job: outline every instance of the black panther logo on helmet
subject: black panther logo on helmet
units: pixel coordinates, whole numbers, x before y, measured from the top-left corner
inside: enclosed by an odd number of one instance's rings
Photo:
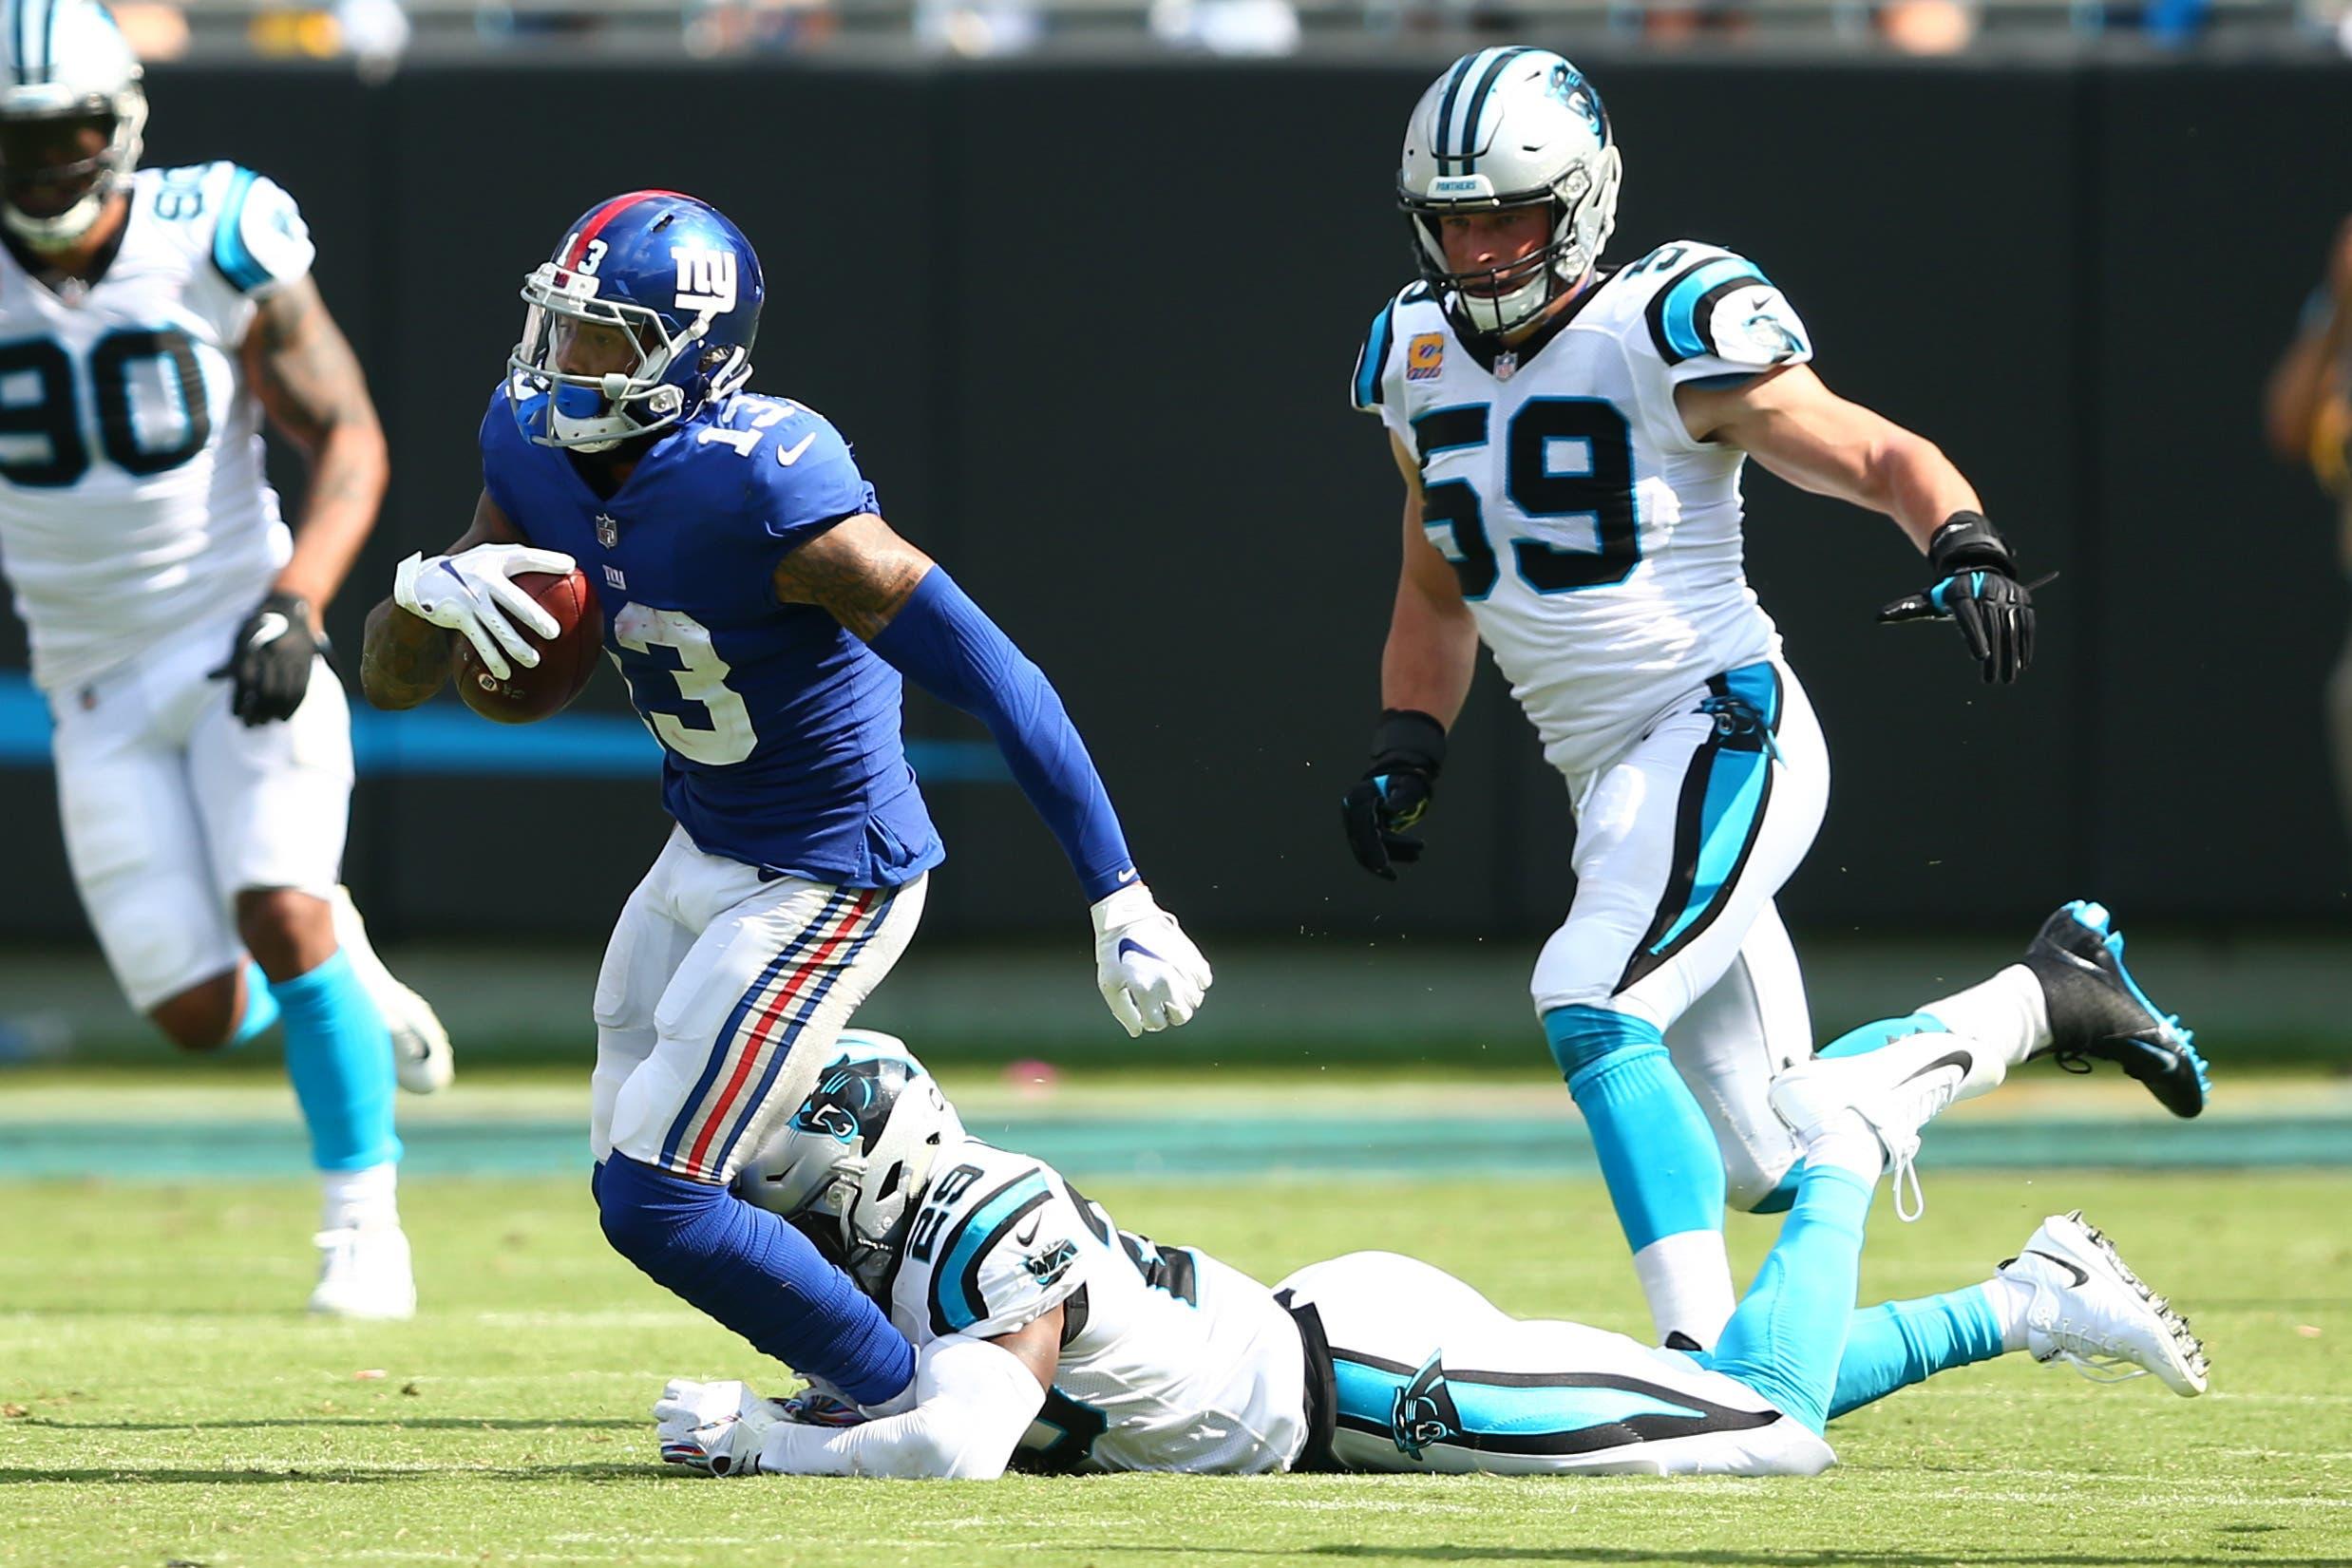
[[[817,1088],[793,1116],[794,1130],[827,1135],[845,1145],[856,1143],[862,1155],[872,1153],[901,1092],[915,1075],[905,1061],[893,1059],[844,1057],[826,1068]]]

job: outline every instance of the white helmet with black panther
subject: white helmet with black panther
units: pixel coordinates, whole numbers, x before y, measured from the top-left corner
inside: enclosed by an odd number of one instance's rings
[[[26,244],[40,250],[68,249],[90,231],[113,193],[126,186],[137,167],[147,111],[140,64],[109,13],[98,0],[0,0],[0,222]],[[106,139],[102,151],[85,152],[75,133],[94,128]],[[36,191],[40,198],[29,211],[24,198]]]
[[[736,1177],[735,1191],[748,1200],[783,1216],[870,1291],[879,1291],[901,1236],[928,1184],[939,1151],[965,1140],[963,1124],[932,1078],[901,1039],[876,1031],[844,1030],[815,1089]]]
[[[1614,226],[1622,163],[1600,96],[1578,68],[1559,54],[1529,47],[1485,48],[1457,60],[1424,92],[1408,123],[1399,176],[1399,201],[1412,217],[1422,275],[1481,331],[1502,331],[1526,321],[1592,269]],[[1505,268],[1456,274],[1447,264],[1438,223],[1446,216],[1540,204],[1550,208],[1553,238],[1537,254]]]

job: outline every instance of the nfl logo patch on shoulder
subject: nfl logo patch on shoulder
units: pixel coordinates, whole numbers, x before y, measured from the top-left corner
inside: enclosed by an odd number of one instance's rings
[[[617,546],[618,521],[608,514],[598,514],[595,519],[595,533],[597,543],[603,548],[610,549]]]
[[[1442,369],[1445,339],[1443,333],[1432,332],[1415,335],[1409,343],[1406,359],[1406,372],[1408,380],[1431,380],[1438,377]]]

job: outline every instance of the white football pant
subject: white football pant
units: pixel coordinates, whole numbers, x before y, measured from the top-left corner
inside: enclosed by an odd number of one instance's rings
[[[1308,1266],[1280,1282],[1294,1312],[1313,1305],[1329,1345],[1335,1399],[1332,1456],[1346,1469],[1398,1472],[1811,1475],[1835,1458],[1821,1437],[1776,1410],[1746,1384],[1697,1366],[1689,1357],[1577,1323],[1512,1319],[1467,1284],[1428,1263],[1392,1253],[1368,1251]]]
[[[1787,666],[1775,660],[1734,673],[1750,691],[1768,690],[1773,732],[1758,765],[1754,741],[1700,707],[1716,692],[1694,688],[1617,758],[1589,776],[1568,780],[1579,826],[1571,861],[1577,884],[1568,917],[1543,948],[1530,981],[1536,1012],[1578,1005],[1623,1013],[1656,1026],[1722,1145],[1731,1204],[1749,1208],[1772,1192],[1796,1160],[1796,1148],[1765,1102],[1768,1082],[1783,1066],[1811,1056],[1814,1044],[1801,977],[1773,897],[1808,852],[1826,810],[1830,768],[1824,740],[1803,688]]]
[[[352,778],[349,708],[341,684],[323,659],[315,661],[307,696],[290,720],[248,727],[230,711],[231,682],[209,674],[225,664],[246,610],[175,632],[89,683],[50,692],[55,772],[67,854],[84,906],[121,990],[141,1011],[242,964],[245,951],[235,926],[234,898],[243,890],[289,888],[327,898],[338,883]]]
[[[593,1080],[591,1143],[597,1162],[613,1152],[693,1181],[726,1182],[811,1091],[840,1030],[901,955],[920,920],[928,878],[884,890],[842,888],[774,874],[697,849],[683,828],[674,828],[667,844],[624,907],[608,946],[594,1002],[599,1049]]]

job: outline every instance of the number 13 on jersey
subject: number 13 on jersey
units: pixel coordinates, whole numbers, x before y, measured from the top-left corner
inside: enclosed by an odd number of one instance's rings
[[[614,618],[613,636],[622,647],[651,659],[654,646],[671,649],[678,662],[668,673],[676,690],[664,691],[650,680],[642,690],[625,661],[617,661],[635,708],[662,745],[681,757],[710,765],[724,766],[745,762],[758,743],[743,697],[726,685],[731,667],[714,649],[710,631],[686,613],[630,603]]]

